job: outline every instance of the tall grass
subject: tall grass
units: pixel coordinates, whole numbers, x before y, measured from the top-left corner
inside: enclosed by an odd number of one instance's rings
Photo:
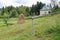
[[[0,27],[0,40],[32,40],[32,39],[35,40],[60,40],[60,14],[52,16],[48,16],[40,18],[34,19],[34,26],[35,34],[32,38],[32,20],[31,19],[27,20],[26,20],[24,24],[16,24],[16,23],[18,19],[12,18],[9,20],[8,21],[9,23],[14,22],[13,25],[9,25],[9,27],[4,26]],[[2,24],[4,23],[0,24],[0,25],[4,25]],[[7,38],[8,38],[9,39],[7,39]]]

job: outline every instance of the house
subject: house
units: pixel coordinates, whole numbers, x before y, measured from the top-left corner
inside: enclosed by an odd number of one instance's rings
[[[40,16],[44,16],[49,14],[50,9],[51,8],[45,5],[40,11]]]
[[[50,10],[40,10],[40,16],[43,16],[48,15]]]

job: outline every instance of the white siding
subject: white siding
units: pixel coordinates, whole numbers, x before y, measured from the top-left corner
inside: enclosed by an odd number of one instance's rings
[[[41,11],[40,12],[40,16],[48,15],[49,13],[46,9],[45,11],[43,10]]]

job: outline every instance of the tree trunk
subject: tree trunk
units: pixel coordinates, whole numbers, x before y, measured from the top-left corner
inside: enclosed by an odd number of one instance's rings
[[[5,20],[4,19],[6,26],[8,26],[8,22],[9,21]]]
[[[35,12],[35,15],[37,15],[37,12]]]
[[[39,12],[38,10],[37,15],[40,15],[40,11]]]
[[[38,15],[40,15],[40,9],[38,12]]]

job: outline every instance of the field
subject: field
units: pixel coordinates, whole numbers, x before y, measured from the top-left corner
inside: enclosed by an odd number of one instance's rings
[[[17,24],[17,20],[19,19],[13,18],[12,18],[7,22],[11,24],[7,27],[3,22],[4,21],[0,21],[0,40],[60,40],[60,24],[59,26],[60,22],[60,14],[56,14],[52,16],[41,17],[36,19],[34,19],[34,25],[35,35],[32,34],[32,20],[31,19],[25,20],[25,23],[23,24]],[[2,20],[2,19],[1,18],[1,20]]]

